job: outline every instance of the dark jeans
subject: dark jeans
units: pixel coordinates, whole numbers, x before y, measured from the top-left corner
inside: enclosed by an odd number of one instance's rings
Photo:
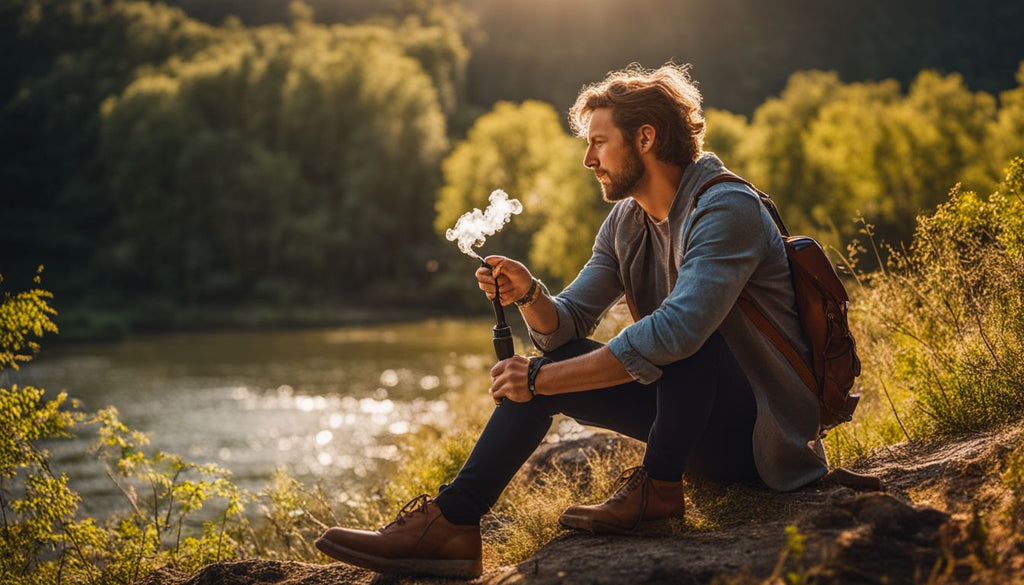
[[[539,395],[527,403],[507,401],[496,407],[468,459],[452,483],[443,487],[436,499],[446,518],[461,525],[475,523],[490,509],[512,477],[542,441],[552,422],[552,415],[562,413],[583,424],[607,428],[647,443],[643,464],[654,479],[677,481],[684,473],[725,482],[757,479],[752,450],[752,436],[757,406],[748,382],[721,335],[716,332],[695,355],[662,367],[663,377],[649,385],[632,382],[601,389],[556,395]],[[581,338],[545,355],[555,360],[563,360],[597,349],[601,343]]]

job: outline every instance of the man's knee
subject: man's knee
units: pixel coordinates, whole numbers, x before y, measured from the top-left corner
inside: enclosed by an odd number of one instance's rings
[[[530,400],[525,402],[516,402],[506,399],[502,401],[501,405],[497,407],[496,411],[501,410],[504,417],[520,423],[525,421],[520,417],[535,418],[549,418],[558,413],[557,405],[553,404],[549,396],[537,395]]]

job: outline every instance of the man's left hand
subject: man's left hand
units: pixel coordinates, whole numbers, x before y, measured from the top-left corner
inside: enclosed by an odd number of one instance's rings
[[[516,355],[499,362],[493,367],[490,373],[492,381],[489,392],[497,405],[502,399],[506,398],[515,402],[528,402],[533,398],[528,389],[527,384],[529,360],[522,356]]]

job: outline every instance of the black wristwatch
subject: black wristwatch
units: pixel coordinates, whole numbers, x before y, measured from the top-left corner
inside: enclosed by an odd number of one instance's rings
[[[529,358],[527,387],[531,397],[536,396],[536,390],[535,388],[536,378],[541,368],[548,363],[554,361],[545,357],[537,356]]]

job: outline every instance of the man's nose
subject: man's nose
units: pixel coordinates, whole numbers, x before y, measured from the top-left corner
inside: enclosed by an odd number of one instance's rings
[[[598,161],[596,157],[592,154],[592,148],[588,147],[584,159],[583,163],[585,167],[595,169],[598,165]]]

